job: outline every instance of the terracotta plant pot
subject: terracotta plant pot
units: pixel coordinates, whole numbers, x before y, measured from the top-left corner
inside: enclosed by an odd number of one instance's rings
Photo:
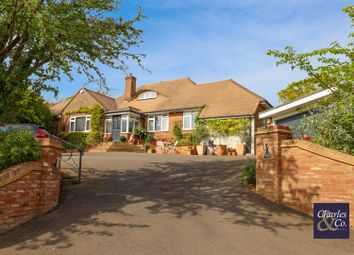
[[[147,150],[149,152],[147,153],[153,154],[151,153],[156,153],[156,152],[155,148],[151,148]]]
[[[236,151],[228,151],[228,155],[231,156],[236,156],[236,154],[237,156]]]
[[[200,155],[205,155],[206,153],[206,145],[202,144],[203,145],[196,145],[197,154]]]
[[[217,153],[217,155],[222,156],[220,155],[225,155],[227,150],[227,146],[225,145],[218,145],[216,149]]]
[[[246,153],[246,146],[243,144],[238,144],[236,147],[236,149],[237,155],[244,156]]]

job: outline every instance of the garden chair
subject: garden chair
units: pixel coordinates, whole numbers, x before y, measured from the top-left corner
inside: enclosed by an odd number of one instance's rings
[[[157,151],[162,151],[160,152],[164,154],[165,153],[166,153],[165,145],[164,145],[163,141],[160,141],[160,140],[156,142],[156,145]]]
[[[178,145],[178,141],[177,140],[174,144],[170,143],[166,144],[166,153],[170,153],[172,150],[174,154],[175,152],[175,150]]]

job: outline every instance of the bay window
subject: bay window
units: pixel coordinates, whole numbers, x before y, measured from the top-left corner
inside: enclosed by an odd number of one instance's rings
[[[169,116],[167,115],[152,115],[148,116],[148,123],[147,128],[148,126],[148,131],[156,132],[159,131],[168,131],[169,129]]]
[[[191,130],[196,128],[196,124],[195,123],[197,112],[193,111],[191,112],[183,112],[183,130]]]
[[[135,127],[138,127],[140,123],[139,120],[139,118],[137,117],[127,115],[123,115],[121,118],[121,133],[132,133],[134,131]]]
[[[87,116],[80,116],[70,117],[69,130],[69,132],[89,132],[91,129],[91,116],[89,115],[85,115]]]

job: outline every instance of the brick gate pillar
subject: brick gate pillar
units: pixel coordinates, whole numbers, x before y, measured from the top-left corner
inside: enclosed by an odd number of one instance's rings
[[[39,204],[39,208],[40,214],[44,213],[55,207],[58,203],[60,192],[60,183],[61,177],[60,166],[60,162],[61,154],[63,151],[62,143],[52,139],[47,138],[43,139],[36,139],[41,143],[42,151],[42,156],[40,160],[42,162],[41,185],[41,192]]]
[[[290,128],[286,126],[271,126],[267,128],[261,128],[257,129],[256,136],[256,190],[259,194],[272,201],[279,203],[282,197],[281,194],[281,150],[280,146],[282,140],[287,140],[292,138],[292,132]]]

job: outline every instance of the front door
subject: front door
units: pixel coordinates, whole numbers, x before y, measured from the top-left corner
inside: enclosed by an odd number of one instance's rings
[[[120,141],[120,130],[121,120],[121,116],[117,115],[116,116],[112,116],[112,141],[115,142]]]

